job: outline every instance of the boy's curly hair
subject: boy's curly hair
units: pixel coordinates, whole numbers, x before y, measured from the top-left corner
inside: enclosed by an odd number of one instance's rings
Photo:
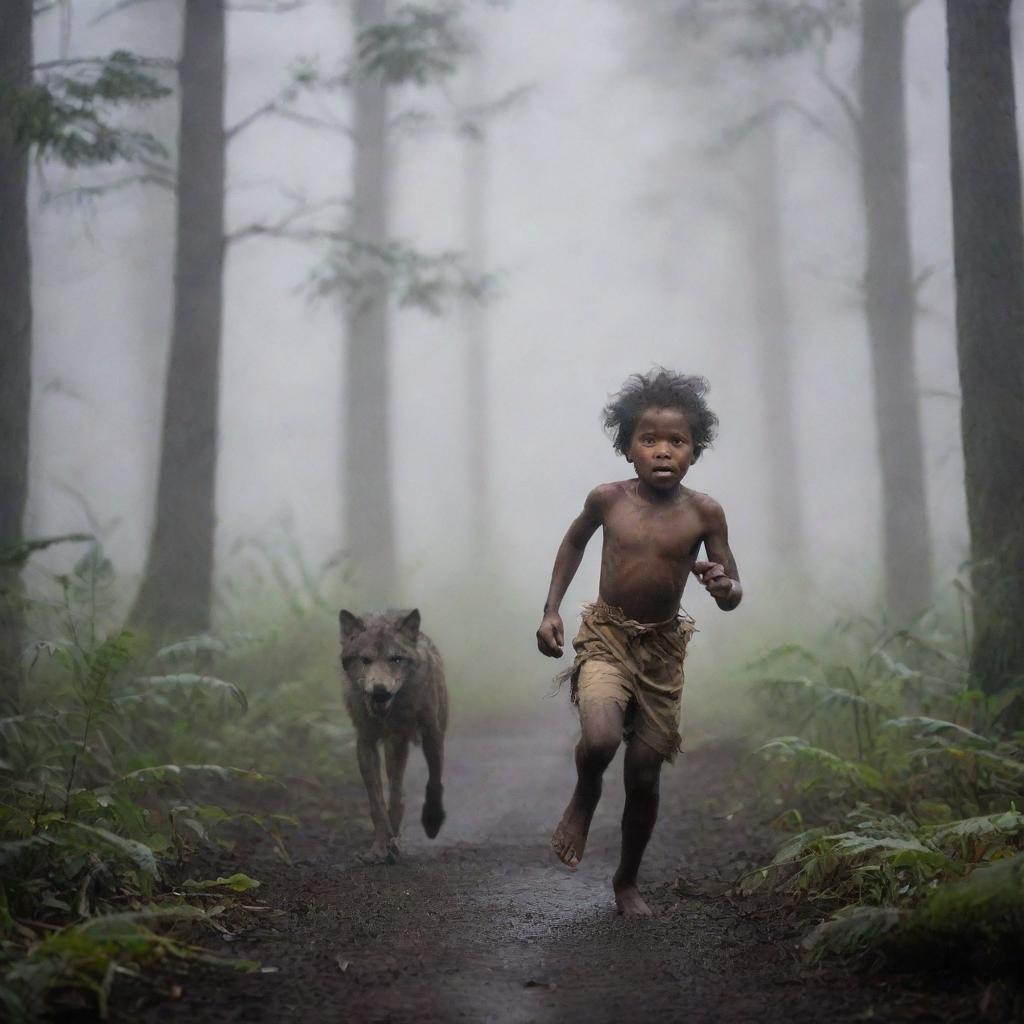
[[[704,377],[679,374],[662,367],[655,367],[646,374],[632,374],[620,390],[613,395],[603,411],[603,425],[611,438],[615,449],[622,455],[627,454],[637,422],[644,411],[650,408],[672,408],[681,410],[686,414],[692,434],[694,462],[717,436],[718,418],[708,407],[704,397],[709,388],[708,381]]]

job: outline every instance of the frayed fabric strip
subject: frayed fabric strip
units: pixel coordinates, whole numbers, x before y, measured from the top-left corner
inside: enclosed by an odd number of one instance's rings
[[[683,664],[689,639],[696,630],[694,620],[684,612],[661,623],[642,623],[626,618],[622,611],[599,600],[584,607],[580,629],[573,643],[576,654],[574,665],[556,677],[557,687],[569,680],[571,702],[577,705],[588,700],[615,700],[627,711],[624,732],[627,738],[635,733],[668,760],[673,760],[681,745],[679,730],[680,699],[684,681]]]

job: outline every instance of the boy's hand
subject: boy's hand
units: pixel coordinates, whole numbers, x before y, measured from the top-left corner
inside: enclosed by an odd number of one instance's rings
[[[729,598],[733,592],[734,582],[720,563],[708,561],[696,561],[692,571],[700,580],[711,596],[717,600]]]
[[[551,657],[560,658],[563,653],[564,635],[562,619],[557,612],[546,613],[536,634],[538,648],[542,654]]]

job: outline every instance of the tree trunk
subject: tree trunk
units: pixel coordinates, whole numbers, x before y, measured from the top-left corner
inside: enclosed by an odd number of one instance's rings
[[[932,597],[931,554],[918,395],[914,359],[915,296],[908,220],[907,147],[903,72],[905,15],[896,0],[864,0],[862,10],[862,41],[860,75],[861,129],[860,164],[867,225],[865,297],[882,480],[883,556],[886,608],[897,623],[904,623],[928,606]]]
[[[389,332],[388,281],[383,270],[372,268],[365,276],[356,294],[346,304],[347,357],[342,446],[344,454],[342,508],[351,568],[365,602],[374,606],[397,602],[392,485],[392,450],[390,440]],[[352,197],[352,229],[356,238],[373,245],[384,245],[388,238],[390,165],[387,86],[377,73],[360,72],[353,88],[353,112],[355,143]],[[386,18],[386,0],[354,0],[353,9],[355,37]]]
[[[27,493],[31,379],[31,281],[27,207],[28,143],[18,144],[9,130],[0,122],[0,439],[0,550],[20,543]],[[0,566],[0,710],[15,711],[19,702],[23,632],[20,577],[15,566]],[[6,0],[0,11],[0,88],[26,89],[31,85],[33,0]]]
[[[974,684],[990,694],[1024,678],[1024,336],[1024,239],[1008,0],[947,1],[951,160],[959,370],[962,396],[961,419],[975,595],[972,670]]]
[[[223,117],[225,65],[224,0],[186,0],[180,72],[180,129],[179,133],[177,234],[173,326],[164,403],[163,426],[154,530],[144,580],[129,621],[158,635],[203,631],[210,627],[215,520],[215,487],[223,288],[225,139]]]
[[[798,456],[794,412],[791,314],[783,268],[783,251],[780,215],[781,198],[778,168],[777,123],[772,117],[759,126],[749,143],[754,158],[749,191],[750,269],[757,341],[756,348],[763,404],[764,436],[770,447],[765,454],[770,467],[768,487],[771,544],[794,579],[798,577],[803,541]]]
[[[463,300],[462,309],[466,358],[467,460],[468,499],[470,503],[470,556],[474,565],[479,565],[489,550],[488,535],[490,490],[487,382],[487,323],[484,303],[471,296]],[[486,215],[488,172],[486,126],[480,125],[479,134],[470,134],[465,141],[465,175],[463,192],[467,264],[474,278],[484,275],[486,258]],[[485,94],[485,70],[483,54],[479,51],[470,59],[468,104],[480,103]]]

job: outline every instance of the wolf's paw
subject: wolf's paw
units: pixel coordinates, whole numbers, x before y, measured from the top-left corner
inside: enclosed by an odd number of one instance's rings
[[[428,785],[426,796],[422,811],[421,821],[426,835],[432,839],[436,837],[446,817],[442,802],[442,788],[439,786],[434,789]]]
[[[361,863],[369,865],[380,864],[394,864],[399,860],[401,852],[398,837],[392,837],[385,842],[378,841],[364,854],[360,855],[358,859]]]

